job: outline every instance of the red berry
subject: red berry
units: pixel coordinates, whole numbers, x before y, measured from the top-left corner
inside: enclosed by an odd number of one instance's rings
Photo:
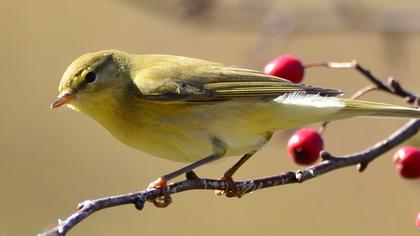
[[[318,132],[312,129],[306,128],[302,128],[294,133],[291,137],[288,142],[287,147],[289,153],[292,157],[295,163],[304,165],[308,165],[312,164],[318,160],[320,152],[323,148],[323,142],[322,138]]]
[[[288,80],[294,83],[299,83],[303,80],[304,72],[304,67],[300,61],[300,60],[293,56],[289,55],[282,55],[272,60],[265,66],[264,71],[267,74],[283,78]]]
[[[418,212],[416,219],[416,227],[420,229],[420,212]]]
[[[420,178],[420,149],[419,149],[415,147],[402,147],[394,154],[393,159],[393,163],[394,161],[396,171],[403,177],[406,178],[412,178],[410,179]]]

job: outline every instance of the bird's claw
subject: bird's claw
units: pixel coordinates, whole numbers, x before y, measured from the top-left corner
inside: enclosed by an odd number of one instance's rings
[[[225,190],[215,190],[215,194],[218,196],[234,197],[236,197],[240,198],[242,195],[241,191],[237,188],[231,176],[224,175],[224,176],[219,179],[222,181],[226,181],[228,186],[227,187]]]
[[[148,200],[153,203],[156,207],[161,208],[167,207],[172,201],[172,199],[168,191],[167,180],[165,180],[165,179],[161,177],[149,184],[148,189],[150,189],[152,188],[161,190],[163,196],[154,199]]]

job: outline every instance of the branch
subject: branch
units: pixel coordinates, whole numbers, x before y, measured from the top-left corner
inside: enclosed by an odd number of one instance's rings
[[[237,188],[240,189],[242,194],[248,193],[265,188],[294,183],[299,183],[313,178],[333,170],[361,163],[367,163],[400,144],[417,133],[420,128],[420,120],[413,119],[406,124],[387,138],[377,143],[373,146],[361,152],[344,156],[333,156],[326,152],[322,152],[323,161],[313,166],[301,170],[284,172],[274,176],[235,182]],[[149,200],[163,196],[161,190],[150,189],[139,192],[120,195],[93,200],[88,200],[78,205],[78,211],[59,223],[56,227],[39,235],[46,236],[64,235],[75,226],[89,216],[97,211],[116,206],[132,204],[139,210],[143,209],[144,203]],[[212,179],[202,179],[195,177],[169,185],[169,194],[174,194],[194,189],[211,190],[224,190],[228,187],[226,182]]]
[[[388,78],[388,83],[386,84],[379,79],[375,76],[367,69],[363,67],[355,60],[349,62],[329,62],[313,63],[305,64],[305,68],[314,67],[325,67],[335,69],[355,69],[376,86],[377,89],[381,90],[394,95],[401,97],[405,99],[407,103],[412,104],[417,107],[420,106],[420,97],[402,88],[400,84],[395,78],[391,77]]]
[[[236,187],[240,190],[241,196],[265,188],[294,183],[300,183],[337,169],[354,165],[358,165],[358,170],[363,171],[371,161],[405,141],[416,134],[420,128],[420,119],[413,119],[392,134],[387,138],[364,150],[356,153],[342,156],[334,156],[324,150],[321,154],[322,161],[315,165],[296,171],[288,171],[272,176],[235,182]],[[163,196],[165,194],[161,190],[153,189],[147,189],[140,192],[126,194],[85,201],[79,204],[77,211],[64,220],[59,220],[57,226],[38,235],[43,236],[59,236],[64,235],[74,227],[95,212],[108,208],[122,205],[133,204],[138,210],[142,210],[147,201]],[[420,102],[420,97],[403,89],[395,79],[391,78],[387,84],[384,83],[354,61],[347,63],[335,63],[329,62],[308,64],[304,67],[324,66],[330,68],[354,68],[365,76],[373,85],[366,87],[353,96],[356,98],[372,90],[380,90],[405,98],[408,103],[419,106]],[[169,185],[167,190],[170,195],[194,189],[209,190],[224,190],[228,189],[228,185],[226,181],[210,179],[202,179],[198,177],[192,172],[186,174],[186,180],[180,181]]]

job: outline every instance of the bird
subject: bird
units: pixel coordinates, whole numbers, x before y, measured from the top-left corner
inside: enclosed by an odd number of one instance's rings
[[[237,195],[232,176],[239,168],[269,140],[275,131],[323,121],[330,121],[361,116],[420,118],[420,110],[411,108],[381,103],[341,98],[343,93],[339,90],[291,82],[287,80],[257,71],[188,57],[158,54],[136,55],[112,49],[83,54],[72,62],[64,72],[59,85],[59,95],[51,105],[51,109],[65,106],[85,114],[94,119],[116,138],[127,145],[157,157],[180,162],[191,163],[182,168],[162,176],[151,183],[149,187],[161,189],[164,197],[151,201],[158,207],[166,207],[172,201],[166,191],[168,181],[208,163],[229,156],[242,156],[237,163],[227,170],[221,179],[227,181],[229,188],[225,193],[230,191],[233,196]]]

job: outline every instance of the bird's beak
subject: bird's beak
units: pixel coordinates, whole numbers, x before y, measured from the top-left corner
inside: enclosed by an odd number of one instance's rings
[[[54,109],[66,104],[70,102],[75,96],[76,95],[72,94],[65,93],[63,94],[58,96],[56,100],[50,105],[50,109]]]

